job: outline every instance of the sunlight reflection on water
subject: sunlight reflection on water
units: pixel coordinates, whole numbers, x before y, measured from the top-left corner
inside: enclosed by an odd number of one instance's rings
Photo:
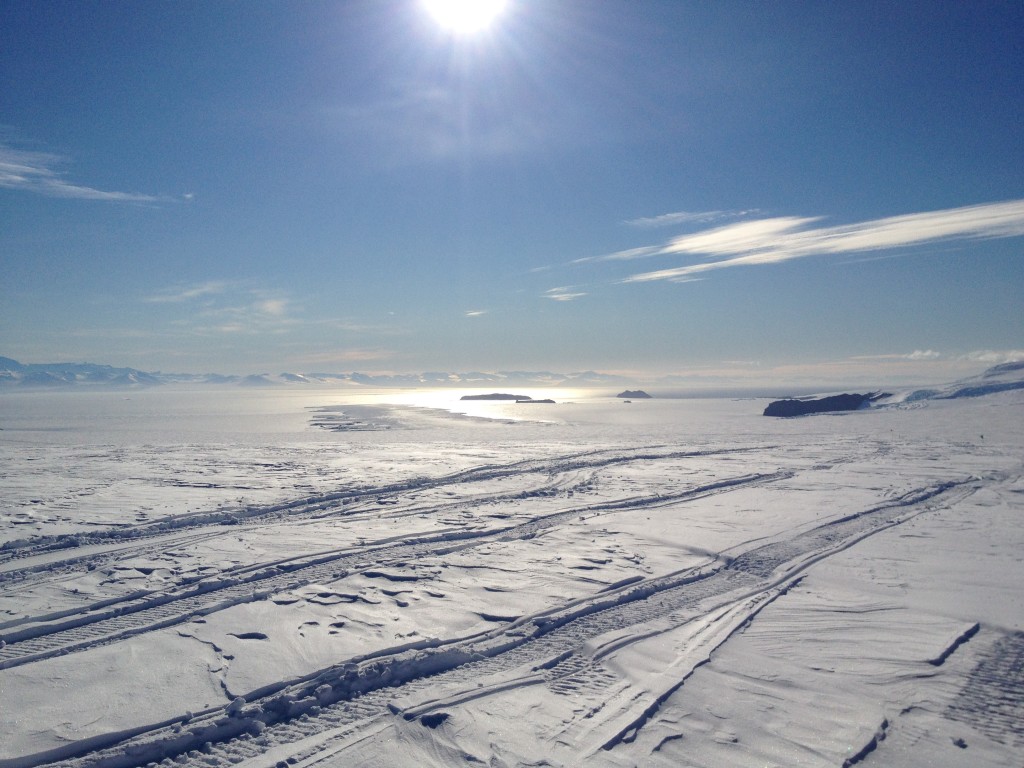
[[[519,405],[506,401],[461,401],[462,395],[487,393],[493,390],[441,389],[408,389],[355,390],[342,388],[290,389],[194,388],[111,391],[43,391],[3,393],[0,427],[4,441],[21,440],[32,442],[73,441],[88,435],[88,439],[113,442],[130,439],[170,441],[204,439],[242,440],[244,436],[274,436],[280,439],[317,437],[309,433],[310,412],[314,409],[350,405],[426,408],[496,420],[546,420],[540,411],[549,405]],[[554,398],[559,403],[608,393],[589,393],[583,390],[561,390],[526,388],[513,391],[536,399]]]
[[[725,399],[665,399],[637,400],[627,405],[609,389],[512,388],[500,391],[555,403],[520,404],[513,401],[460,400],[465,395],[491,394],[494,388],[356,389],[336,387],[255,389],[210,387],[108,391],[64,391],[6,392],[0,399],[0,442],[9,444],[198,444],[231,443],[243,445],[413,439],[494,440],[493,428],[517,422],[516,440],[535,439],[523,430],[543,429],[543,440],[555,439],[555,431],[586,429],[617,440],[629,439],[637,428],[645,428],[647,436],[702,436],[728,428],[728,422],[760,415],[763,403]],[[340,433],[316,426],[318,413],[343,413],[346,406],[370,407],[388,415],[391,437],[353,433],[343,438]]]

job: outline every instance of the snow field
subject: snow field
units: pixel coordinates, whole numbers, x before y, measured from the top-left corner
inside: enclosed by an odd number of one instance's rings
[[[50,468],[9,481],[15,514],[33,498],[60,498],[87,473],[70,456],[92,457],[104,480],[135,475],[137,483],[106,491],[127,504],[139,488],[162,487],[167,511],[158,519],[92,502],[29,535],[9,516],[0,579],[0,766],[139,766],[167,760],[167,765],[450,765],[465,764],[635,765],[953,765],[967,753],[977,765],[1008,765],[1021,743],[1022,682],[997,671],[1000,656],[1015,652],[1024,622],[1021,602],[1021,393],[1007,391],[976,398],[911,403],[852,414],[778,421],[761,418],[752,401],[666,401],[629,405],[599,400],[543,407],[547,424],[515,423],[388,408],[388,430],[337,433],[312,424],[311,408],[302,410],[310,442],[290,441],[260,458],[263,443],[235,450],[227,443],[181,446],[131,464],[133,452],[77,445],[31,454]],[[228,507],[219,494],[248,475],[251,495]],[[4,458],[19,470],[18,446],[5,432]],[[335,467],[312,482],[303,477],[303,464]],[[218,458],[213,473],[186,455]],[[175,471],[182,484],[159,485]]]

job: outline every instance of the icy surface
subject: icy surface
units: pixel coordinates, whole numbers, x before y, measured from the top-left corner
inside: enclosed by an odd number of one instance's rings
[[[530,390],[527,395],[557,400],[541,409],[458,398],[466,392],[206,391],[3,393],[0,439],[0,768],[53,764],[83,766],[373,765],[1014,766],[1024,748],[1024,477],[1024,394],[1021,368],[1007,367],[930,392],[905,391],[867,410],[789,420],[764,419],[759,399],[647,400],[626,405],[606,392]]]

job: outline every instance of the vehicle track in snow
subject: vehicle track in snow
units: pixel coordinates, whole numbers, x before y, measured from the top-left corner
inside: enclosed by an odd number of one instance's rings
[[[34,538],[18,544],[9,543],[0,548],[0,582],[23,579],[34,573],[49,572],[84,561],[101,562],[104,554],[74,555],[60,561],[17,568],[12,562],[44,554],[65,551],[72,553],[82,546],[131,544],[141,548],[148,539],[214,526],[229,525],[246,526],[276,524],[285,521],[348,515],[356,511],[364,512],[397,495],[455,486],[465,494],[465,488],[473,483],[537,474],[543,478],[535,488],[519,489],[506,497],[535,494],[562,486],[556,478],[562,474],[637,462],[709,457],[768,450],[774,446],[754,446],[708,450],[682,450],[661,445],[640,449],[601,449],[539,459],[528,459],[506,464],[489,464],[435,477],[419,477],[380,486],[363,486],[267,505],[254,505],[193,512],[134,525],[129,525],[98,531]],[[409,509],[410,514],[440,506],[435,504]],[[478,498],[506,498],[482,493]]]
[[[0,670],[105,644],[177,624],[239,604],[265,599],[276,593],[398,562],[404,563],[497,541],[509,541],[529,538],[544,530],[584,515],[601,514],[626,509],[683,502],[718,493],[761,485],[792,476],[787,471],[729,478],[675,493],[579,505],[517,524],[473,530],[452,530],[430,534],[413,534],[397,542],[364,548],[349,548],[312,557],[245,566],[225,574],[173,590],[96,605],[46,621],[26,619],[4,629],[0,637]]]
[[[545,612],[481,636],[349,661],[268,691],[248,704],[238,701],[222,709],[128,738],[111,734],[110,744],[70,745],[61,752],[24,763],[24,768],[49,762],[68,768],[136,768],[150,763],[187,768],[221,768],[295,744],[289,761],[308,761],[376,719],[401,715],[409,719],[421,718],[427,710],[396,705],[396,699],[415,701],[417,696],[437,698],[436,691],[471,691],[481,680],[504,673],[534,674],[527,684],[546,684],[559,694],[577,691],[598,699],[617,680],[592,653],[581,652],[584,644],[614,632],[620,646],[633,641],[623,630],[635,627],[638,638],[656,622],[660,629],[678,627],[727,606],[753,605],[751,616],[773,598],[759,597],[774,589],[777,597],[806,568],[871,536],[935,508],[953,503],[974,492],[977,483],[969,478],[918,488],[878,505],[776,541],[751,547],[731,560],[642,582]],[[630,727],[604,745],[610,749],[636,731],[657,706],[656,700]]]
[[[607,449],[562,455],[550,464],[536,458],[504,465],[487,465],[444,476],[403,484],[401,494],[410,495],[425,491],[455,487],[452,501],[439,500],[417,503],[412,499],[398,505],[396,486],[391,485],[332,495],[306,498],[262,508],[247,508],[241,519],[231,512],[200,513],[111,531],[55,537],[0,552],[0,586],[8,595],[87,570],[101,570],[126,558],[145,558],[256,527],[263,529],[307,520],[318,521],[341,518],[353,526],[363,519],[392,519],[427,514],[440,518],[444,512],[456,513],[495,502],[553,496],[562,491],[590,490],[594,474],[604,467],[620,464],[732,454],[756,449],[740,448],[710,451],[683,451],[657,446],[640,449]],[[136,590],[129,596],[102,601],[103,606],[219,578],[232,578],[255,567],[246,563],[214,574],[203,572],[183,576],[174,584],[155,589]],[[478,492],[467,491],[475,482],[538,475],[537,481],[503,494],[485,488]],[[25,618],[0,623],[0,634],[6,628],[32,620]],[[37,560],[19,568],[16,563],[34,556]],[[35,620],[59,618],[58,611]],[[64,609],[62,616],[87,609]]]

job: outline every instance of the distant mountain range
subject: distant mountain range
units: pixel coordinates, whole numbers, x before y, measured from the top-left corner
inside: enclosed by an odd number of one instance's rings
[[[90,363],[52,363],[24,364],[7,357],[0,357],[0,388],[61,388],[91,386],[100,387],[137,387],[176,384],[204,384],[264,387],[295,385],[358,385],[372,387],[482,387],[496,385],[546,387],[576,386],[583,387],[620,385],[629,381],[622,377],[590,371],[571,373],[535,371],[465,372],[430,372],[411,374],[317,373],[265,373],[240,376],[210,374],[150,372]]]
[[[622,387],[639,383],[629,378],[592,371],[561,373],[548,371],[434,372],[398,374],[334,373],[263,373],[248,375],[225,375],[210,373],[164,373],[90,363],[51,363],[25,364],[0,355],[0,391],[16,389],[101,388],[136,388],[172,385],[211,385],[257,387],[316,386],[460,388],[486,388],[498,391],[521,387]],[[888,402],[974,396],[1024,387],[1024,360],[995,366],[979,375],[936,389],[905,389]],[[736,382],[669,376],[650,382],[660,387],[659,396],[672,396],[671,391],[703,392],[707,396],[733,395],[789,397],[838,390],[831,386],[804,387],[798,392],[790,388],[756,386]]]

